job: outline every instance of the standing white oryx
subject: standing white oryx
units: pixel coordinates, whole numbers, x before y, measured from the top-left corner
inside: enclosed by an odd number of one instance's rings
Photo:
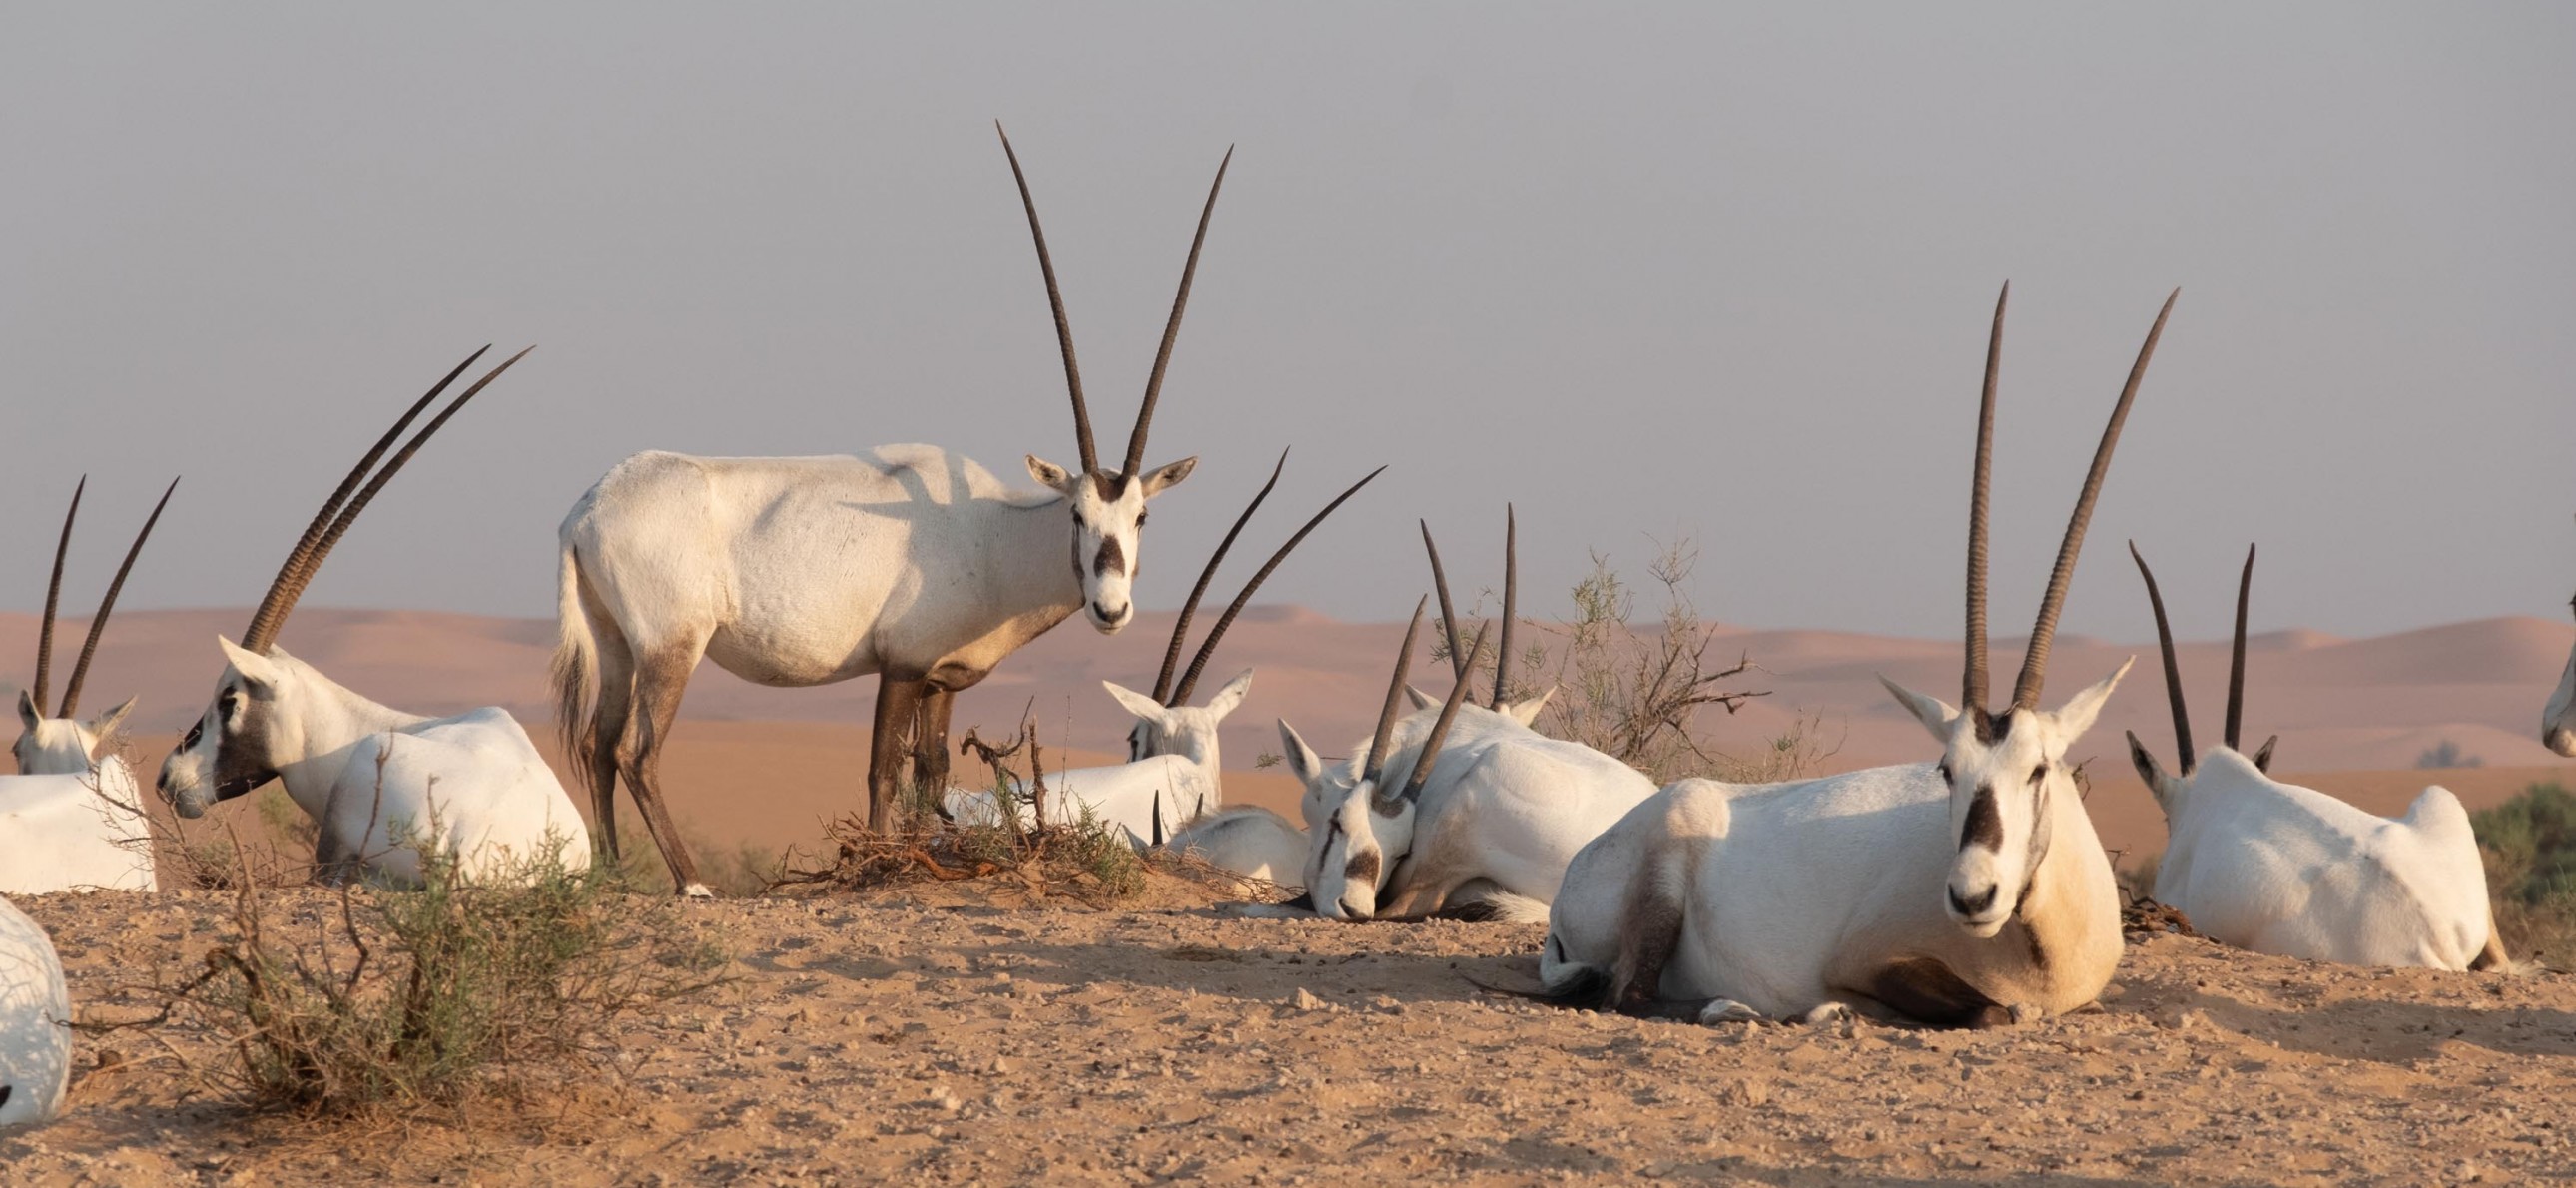
[[[2174,301],[2169,297],[2141,349],[2098,447],[2056,560],[2010,705],[1998,714],[1985,709],[1987,513],[1995,386],[2005,307],[1999,296],[1987,356],[1971,498],[1963,701],[1959,709],[1881,678],[1895,697],[1944,745],[1940,763],[1878,768],[1785,785],[1743,786],[1693,779],[1667,786],[1577,855],[1554,904],[1538,973],[1549,1000],[1714,1022],[1763,1016],[1823,1018],[1857,1009],[1942,1025],[1986,1025],[2093,1002],[2112,974],[2122,948],[2116,882],[2071,775],[2066,751],[2083,735],[2129,664],[2051,712],[2038,706],[2052,639],[2089,519],[2124,421]]]
[[[2569,662],[2555,691],[2545,707],[2541,723],[2541,738],[2545,745],[2562,756],[2576,757],[2576,649],[2571,649]],[[2571,609],[2576,609],[2576,600],[2571,600]]]
[[[173,480],[130,547],[94,615],[59,706],[49,711],[51,650],[65,557],[86,480],[77,487],[60,537],[40,628],[34,685],[18,699],[23,731],[14,748],[20,775],[0,776],[0,892],[19,894],[103,888],[157,891],[157,877],[137,781],[115,748],[118,730],[134,703],[132,698],[85,721],[76,717],[81,691],[116,598],[177,483]]]
[[[43,1124],[58,1115],[71,1068],[71,1010],[60,959],[44,930],[7,901],[0,898],[0,1132]]]
[[[1299,528],[1253,575],[1214,624],[1187,668],[1174,683],[1189,626],[1216,572],[1242,529],[1276,485],[1287,455],[1284,449],[1274,472],[1223,537],[1179,613],[1152,695],[1104,681],[1103,688],[1137,719],[1129,734],[1129,763],[1067,770],[1050,776],[1051,801],[1068,817],[1087,809],[1096,820],[1120,830],[1140,849],[1166,844],[1166,825],[1175,811],[1197,817],[1222,806],[1219,727],[1248,693],[1254,673],[1247,669],[1218,690],[1203,708],[1186,704],[1225,633],[1266,580],[1299,544],[1341,505],[1385,470],[1382,466],[1347,488]],[[944,807],[951,817],[992,819],[999,813],[991,791],[949,789]],[[1027,801],[1017,803],[1023,825],[1034,822]]]
[[[588,868],[589,836],[568,795],[513,716],[496,706],[433,719],[380,705],[335,683],[273,641],[331,549],[380,490],[453,415],[528,352],[503,362],[449,403],[379,469],[375,466],[417,416],[486,352],[476,351],[411,407],[359,461],[309,524],[265,594],[240,644],[218,637],[227,662],[211,704],[161,766],[158,789],[182,817],[199,818],[213,802],[239,797],[275,779],[319,828],[315,859],[322,879],[337,882],[361,877],[405,885],[419,882],[423,859],[413,842],[437,845],[455,855],[468,880],[508,873],[553,852],[568,870]]]
[[[1190,476],[1197,459],[1145,467],[1146,440],[1225,166],[1212,185],[1122,464],[1113,471],[1099,465],[1064,307],[1028,186],[1004,137],[1042,267],[1072,401],[1080,467],[1071,471],[1029,455],[1025,465],[1044,490],[1014,490],[978,463],[930,445],[886,446],[855,457],[711,458],[645,452],[618,464],[577,501],[561,528],[560,636],[554,679],[567,755],[589,788],[604,852],[616,853],[613,788],[622,775],[680,888],[702,894],[695,866],[664,808],[657,766],[690,676],[702,657],[755,684],[804,688],[879,673],[868,773],[870,828],[891,830],[907,731],[918,783],[946,787],[948,722],[954,693],[979,683],[1009,654],[1080,609],[1104,635],[1128,623],[1147,502]]]
[[[2158,633],[2179,758],[2179,775],[2166,773],[2132,731],[2127,736],[2132,762],[2167,818],[2169,840],[2158,865],[2155,900],[2183,912],[2199,932],[2225,944],[2268,954],[2362,965],[2485,970],[2509,965],[2493,927],[2483,862],[2466,810],[2447,788],[2428,786],[2398,819],[2381,818],[2318,791],[2277,781],[2267,775],[2276,735],[2249,758],[2240,749],[2247,609],[2255,551],[2250,546],[2240,581],[2233,639],[2223,745],[2195,759],[2174,644],[2157,583],[2132,541],[2131,551],[2145,583]]]
[[[1525,724],[1545,697],[1509,704],[1509,642],[1497,654],[1493,696],[1485,706],[1460,706],[1485,642],[1482,626],[1473,645],[1461,647],[1445,580],[1426,525],[1425,529],[1456,685],[1429,730],[1416,741],[1394,719],[1412,637],[1376,729],[1368,761],[1357,769],[1326,765],[1286,721],[1279,724],[1290,768],[1305,785],[1309,835],[1302,881],[1312,910],[1328,918],[1363,920],[1445,914],[1538,921],[1555,895],[1568,863],[1585,844],[1656,790],[1649,777],[1588,746],[1539,734]],[[1501,637],[1508,642],[1516,609],[1516,530],[1508,534]],[[1401,768],[1407,775],[1392,795],[1381,767]]]

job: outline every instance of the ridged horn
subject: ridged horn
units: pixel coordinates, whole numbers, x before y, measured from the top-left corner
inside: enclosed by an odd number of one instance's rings
[[[2141,348],[2097,448],[2058,554],[2016,685],[2013,705],[2018,708],[2035,709],[2044,683],[2047,661],[2065,598],[2093,510],[2128,413],[2179,292],[2178,286],[2163,304]]]
[[[2188,778],[2196,765],[2196,752],[2191,735],[2184,692],[2181,685],[2176,649],[2157,582],[2132,539],[2128,547],[2146,586],[2157,631],[2176,742],[2179,754],[2178,774]]]
[[[1989,515],[1992,444],[2000,355],[2009,291],[2009,280],[2003,283],[1994,312],[1984,370],[1978,431],[1972,474],[1971,519],[1967,560],[1966,631],[1961,710],[1970,713],[1983,713],[1987,707],[1988,686],[1987,599],[1989,562]]]
[[[289,576],[304,568],[341,508],[386,451],[391,449],[416,416],[490,349],[489,345],[469,356],[410,407],[358,462],[308,525],[274,579],[245,632],[242,646],[253,651],[263,651],[282,622],[282,610],[276,605]]]
[[[1408,626],[1381,711],[1374,730],[1371,744],[1360,773],[1363,779],[1376,779],[1380,773],[1388,753],[1409,670],[1410,663],[1427,598],[1419,600]]]
[[[1222,561],[1247,523],[1274,488],[1283,470],[1289,450],[1283,448],[1272,474],[1238,517],[1212,554],[1177,617],[1162,665],[1151,695],[1159,703],[1169,706],[1178,704],[1179,700],[1171,696],[1172,686],[1186,641],[1187,630]]]
[[[2229,682],[2224,729],[2224,742],[2231,749],[2239,749],[2244,687],[2248,610],[2251,577],[2254,566],[2256,547],[2250,543],[2240,578],[2232,642]]]
[[[1461,637],[1442,563],[1426,521],[1419,521],[1430,565],[1449,657],[1455,680],[1464,681],[1468,673],[1461,650]]]
[[[1507,502],[1507,523],[1504,584],[1503,588],[1500,630],[1496,655],[1497,670],[1494,679],[1491,709],[1502,710],[1508,691],[1508,673],[1512,658],[1512,643],[1516,612],[1516,510]]]
[[[1228,629],[1264,582],[1300,543],[1340,506],[1387,468],[1381,466],[1345,490],[1312,517],[1276,551],[1252,577],[1213,626],[1175,690],[1173,704],[1186,703]]]
[[[1230,144],[1216,174],[1197,226],[1174,303],[1132,432],[1121,474],[1134,477],[1141,471],[1151,421],[1156,408],[1167,368],[1180,328],[1209,223],[1233,150]]]
[[[1467,695],[1467,683],[1462,681],[1453,686],[1429,732],[1425,737],[1403,787],[1393,803],[1417,798],[1425,786],[1457,712]],[[1482,655],[1489,625],[1481,625],[1468,653],[1471,662]]]
[[[352,497],[346,492],[382,454],[393,434],[379,441],[345,481],[281,569],[244,636],[241,646],[253,652],[265,652],[329,553],[369,503],[435,433],[481,391],[534,349],[532,345],[500,364],[456,397],[378,468]],[[398,433],[465,368],[461,366],[397,421],[394,433]],[[466,362],[470,363],[485,352],[479,351]]]
[[[133,565],[179,481],[175,477],[129,548],[91,621],[84,643],[67,683],[58,715],[67,718],[74,716],[86,676],[110,614]]]
[[[1058,282],[1029,186],[1007,134],[997,119],[996,128],[1009,160],[1029,224],[1042,270],[1071,399],[1082,472],[1087,476],[1098,470],[1095,440],[1080,379],[1074,344]]]
[[[59,538],[40,627],[37,661],[33,687],[33,697],[38,716],[50,716],[49,709],[51,648],[67,551],[79,505],[85,491],[86,475],[79,480]]]

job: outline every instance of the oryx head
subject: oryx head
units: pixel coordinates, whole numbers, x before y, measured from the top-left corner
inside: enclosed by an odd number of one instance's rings
[[[1288,454],[1284,448],[1273,472],[1221,540],[1178,614],[1151,698],[1112,686],[1112,690],[1139,718],[1129,735],[1131,762],[1159,755],[1181,753],[1177,730],[1143,708],[1150,705],[1181,713],[1219,643],[1258,589],[1296,547],[1335,510],[1386,469],[1381,466],[1342,492],[1312,517],[1263,563],[1216,621],[1184,673],[1178,665],[1191,622],[1219,566],[1246,524],[1276,485]],[[1250,685],[1251,671],[1247,670],[1212,698],[1205,712],[1211,712],[1205,756],[1215,755],[1214,724],[1237,705]],[[1195,720],[1185,717],[1172,720],[1183,725]],[[1133,696],[1144,704],[1127,701]]]
[[[34,688],[22,691],[19,704],[23,730],[13,749],[21,774],[83,774],[114,749],[119,729],[136,701],[132,698],[85,721],[75,715],[83,685],[114,604],[135,561],[178,482],[174,479],[127,552],[95,615],[58,707],[48,712],[51,648],[65,559],[86,477],[77,486],[58,544],[40,629]]]
[[[1389,779],[1386,767],[1393,745],[1398,709],[1425,605],[1417,603],[1366,757],[1355,767],[1348,763],[1328,766],[1284,719],[1278,722],[1284,749],[1293,773],[1306,787],[1300,806],[1306,817],[1310,848],[1303,879],[1314,909],[1325,918],[1368,920],[1378,911],[1378,894],[1411,851],[1420,798],[1469,687],[1464,680],[1455,685],[1398,784]],[[1486,639],[1481,629],[1474,648],[1480,653]]]
[[[1990,334],[1972,487],[1963,701],[1957,708],[1881,677],[1890,692],[1945,748],[1937,769],[1950,790],[1949,836],[1957,849],[1942,893],[1949,918],[1974,937],[1993,937],[2020,909],[2049,850],[2055,813],[2084,811],[2066,763],[2066,750],[2084,734],[2133,660],[2051,712],[2038,705],[2053,637],[2089,521],[2123,424],[2174,300],[2169,296],[2145,340],[2101,439],[2064,537],[2011,700],[2002,712],[1987,710],[1986,606],[1987,516],[1995,388],[2005,305],[2000,296]]]
[[[2177,654],[2157,582],[2132,540],[2129,548],[2145,584],[2157,630],[2178,755],[2177,772],[2168,775],[2133,731],[2126,734],[2132,764],[2160,804],[2170,812],[2176,807],[2175,797],[2197,771],[2198,758],[2194,750],[2184,695],[2180,686]],[[2250,544],[2240,579],[2233,634],[2224,737],[2224,748],[2243,757],[2240,747],[2246,648],[2247,612],[2255,550]],[[2249,759],[2256,772],[2266,776],[2279,737],[2273,734]]]
[[[413,404],[358,462],[308,525],[258,606],[240,644],[217,637],[227,662],[208,707],[160,767],[158,792],[182,817],[200,817],[210,804],[242,795],[277,777],[284,767],[310,757],[315,748],[304,733],[326,710],[338,687],[275,643],[278,632],[333,547],[382,488],[443,425],[495,379],[527,354],[526,349],[499,365],[451,401],[388,460],[384,456],[421,412],[488,351],[488,347],[471,355]]]
[[[2542,742],[2559,755],[2576,757],[2576,650],[2571,650],[2570,660],[2560,682],[2545,708],[2541,726]],[[2571,599],[2571,610],[2576,610],[2576,599]]]
[[[1231,153],[1229,149],[1205,204],[1123,462],[1114,472],[1099,465],[1067,316],[1033,198],[1006,133],[1001,137],[1026,211],[1047,288],[1072,402],[1081,468],[1073,472],[1030,454],[1025,460],[1033,479],[1064,496],[1072,518],[1070,562],[1082,593],[1084,616],[1103,634],[1120,631],[1133,616],[1132,586],[1140,560],[1139,539],[1149,500],[1186,479],[1195,467],[1195,457],[1152,468],[1144,467],[1144,452],[1151,421],[1181,323],[1208,223]]]
[[[1101,682],[1106,690],[1138,720],[1131,734],[1131,747],[1137,739],[1149,739],[1151,749],[1142,757],[1169,756],[1212,767],[1217,760],[1219,728],[1223,719],[1238,707],[1251,686],[1254,671],[1247,669],[1218,689],[1203,706],[1166,705],[1145,694],[1108,681]]]

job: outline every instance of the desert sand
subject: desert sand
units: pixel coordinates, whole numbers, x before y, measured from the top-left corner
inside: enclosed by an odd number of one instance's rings
[[[84,1069],[117,1050],[126,1064],[81,1075],[64,1121],[0,1145],[11,1184],[473,1183],[477,1184],[920,1183],[1913,1183],[1938,1178],[2047,1183],[2416,1184],[2556,1180],[2576,1169],[2576,979],[2372,971],[2245,955],[2173,935],[2134,944],[2100,1010],[1982,1034],[1893,1028],[1704,1027],[1571,1012],[1480,992],[1472,982],[1528,986],[1540,929],[1507,925],[1362,926],[1221,919],[1203,909],[1104,912],[981,908],[939,896],[736,901],[690,907],[740,958],[740,980],[712,997],[621,1025],[622,1072],[531,1111],[350,1128],[254,1117],[189,1096],[176,1067],[131,1033],[81,1042]],[[77,1000],[111,1014],[140,1003],[122,986],[188,963],[227,904],[192,893],[39,897],[24,905],[61,945]],[[320,890],[282,893],[306,914],[329,906]],[[179,1034],[177,1050],[204,1059],[205,1037]]]

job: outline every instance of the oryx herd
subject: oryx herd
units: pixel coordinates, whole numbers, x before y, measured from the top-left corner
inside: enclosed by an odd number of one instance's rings
[[[1466,634],[1425,524],[1432,591],[1417,602],[1371,732],[1328,760],[1285,719],[1276,724],[1303,820],[1224,801],[1217,727],[1252,695],[1250,670],[1190,704],[1218,643],[1266,578],[1376,471],[1347,487],[1267,558],[1180,668],[1193,617],[1231,546],[1278,481],[1286,454],[1213,552],[1182,611],[1150,693],[1106,685],[1134,720],[1124,764],[1053,773],[1052,786],[1141,848],[1193,852],[1219,868],[1303,891],[1285,904],[1233,906],[1233,914],[1385,922],[1432,918],[1545,922],[1535,998],[1699,1022],[1848,1017],[1983,1026],[2066,1012],[2096,1000],[2122,955],[2120,892],[2068,763],[2129,664],[2053,706],[2041,703],[2051,645],[2099,492],[2175,300],[2167,297],[2127,374],[2070,517],[2009,702],[1990,709],[1986,628],[1989,482],[2007,289],[1992,313],[1972,469],[1960,703],[1885,683],[1939,746],[1935,760],[1763,786],[1688,779],[1663,787],[1620,760],[1536,727],[1550,693],[1513,695],[1517,530],[1508,510],[1500,619]],[[432,719],[371,701],[285,651],[278,637],[315,573],[359,515],[437,431],[527,353],[503,361],[411,429],[484,354],[449,371],[366,450],[295,541],[238,642],[218,637],[223,664],[208,705],[158,770],[159,797],[182,818],[275,781],[317,827],[316,878],[402,885],[420,878],[423,846],[442,847],[473,878],[549,853],[573,868],[618,855],[614,790],[623,781],[682,895],[709,894],[666,806],[659,766],[689,679],[702,658],[760,685],[807,686],[878,675],[866,787],[870,829],[897,829],[904,781],[936,791],[941,816],[973,820],[1029,807],[947,783],[950,705],[1021,647],[1077,612],[1104,635],[1130,623],[1148,503],[1193,476],[1197,458],[1147,465],[1148,434],[1226,168],[1210,186],[1123,459],[1104,467],[1096,449],[1070,328],[1028,181],[1003,137],[1044,281],[1070,394],[1079,466],[1025,458],[1030,490],[944,448],[906,444],[823,458],[715,458],[649,451],[618,463],[575,501],[558,534],[559,641],[552,672],[565,764],[587,796],[588,820],[513,714],[494,706]],[[2240,750],[2250,549],[2240,583],[2223,745],[2195,756],[2161,591],[2132,544],[2160,640],[2177,744],[2172,772],[2131,732],[2130,755],[2170,825],[2153,893],[2223,944],[2307,959],[2462,970],[2511,968],[2494,932],[2479,853],[2459,800],[2435,786],[2393,820],[2269,776],[2272,746]],[[55,556],[13,776],[0,777],[0,893],[156,888],[148,811],[115,738],[132,700],[84,721],[74,716],[109,610],[172,494],[166,490],[107,589],[58,704],[49,706],[55,609],[83,486],[76,489]],[[52,1117],[70,1070],[69,1007],[60,965],[43,931],[0,899],[0,1128]],[[1407,682],[1433,596],[1452,682],[1437,698]],[[2576,655],[2540,730],[2550,748],[2576,754]]]

